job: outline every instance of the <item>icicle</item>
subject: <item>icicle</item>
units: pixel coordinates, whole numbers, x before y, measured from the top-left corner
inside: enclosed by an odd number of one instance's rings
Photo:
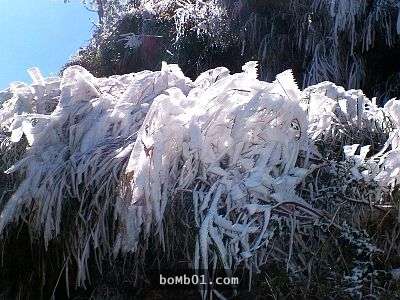
[[[33,83],[36,84],[40,85],[44,85],[45,83],[44,79],[39,69],[35,67],[27,70],[28,73],[32,79]]]

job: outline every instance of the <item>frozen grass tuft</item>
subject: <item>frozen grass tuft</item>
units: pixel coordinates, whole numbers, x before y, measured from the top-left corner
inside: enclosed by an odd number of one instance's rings
[[[101,273],[104,261],[129,257],[137,278],[152,257],[168,257],[169,263],[178,264],[177,252],[183,253],[190,268],[208,270],[223,269],[228,275],[244,270],[251,274],[263,273],[270,264],[276,264],[293,280],[304,280],[311,286],[312,270],[336,259],[339,266],[330,274],[337,277],[344,272],[357,284],[355,289],[350,281],[340,292],[380,294],[380,281],[375,289],[363,281],[376,265],[375,259],[386,255],[386,262],[375,269],[390,272],[389,258],[400,251],[396,237],[387,237],[388,229],[379,234],[364,232],[366,219],[382,212],[387,219],[398,207],[394,197],[400,174],[399,126],[400,114],[398,100],[392,99],[382,109],[359,90],[346,90],[327,81],[300,91],[290,70],[283,72],[271,83],[259,81],[256,62],[249,62],[243,68],[243,72],[231,75],[226,68],[209,69],[192,82],[177,66],[164,64],[160,70],[97,78],[81,67],[74,66],[65,70],[62,78],[43,79],[37,70],[30,70],[35,83],[14,85],[8,91],[13,95],[1,105],[0,116],[2,132],[1,148],[6,184],[16,175],[12,190],[4,192],[0,205],[0,234],[4,237],[22,222],[27,227],[32,243],[49,252],[55,243],[61,254],[60,274],[65,273],[66,287],[73,286],[68,271],[72,267],[74,285],[85,287],[90,285],[93,263]],[[322,250],[325,244],[337,245],[332,253]],[[319,262],[312,258],[320,252],[325,254]],[[206,298],[214,292],[206,289],[201,294]],[[187,229],[177,230],[177,224]],[[350,253],[345,257],[342,250]]]

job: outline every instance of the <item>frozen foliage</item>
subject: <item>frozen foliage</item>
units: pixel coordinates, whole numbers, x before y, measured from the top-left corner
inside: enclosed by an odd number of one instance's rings
[[[87,261],[91,255],[100,258],[121,253],[136,253],[147,248],[148,240],[155,237],[164,250],[167,246],[166,220],[179,217],[166,211],[168,207],[182,201],[194,218],[195,244],[190,254],[193,268],[206,270],[220,265],[228,274],[243,266],[254,273],[270,259],[285,261],[288,269],[295,270],[296,252],[294,246],[299,243],[298,231],[304,231],[323,220],[334,222],[325,211],[331,212],[329,208],[318,203],[320,184],[318,177],[321,170],[330,171],[331,187],[341,189],[351,186],[359,202],[379,206],[387,204],[387,195],[396,186],[400,176],[400,106],[394,98],[383,108],[379,108],[359,91],[347,91],[327,81],[300,92],[290,70],[279,74],[272,84],[257,80],[256,62],[249,62],[243,68],[243,72],[231,75],[227,69],[222,67],[206,71],[193,81],[185,77],[177,65],[163,64],[161,71],[148,71],[97,79],[79,65],[65,70],[61,79],[42,77],[37,69],[30,70],[33,85],[15,84],[1,94],[4,99],[0,111],[1,137],[9,147],[26,138],[28,144],[21,159],[5,172],[20,174],[22,178],[14,192],[0,201],[0,233],[4,234],[12,225],[22,220],[28,224],[34,236],[42,236],[46,249],[51,241],[71,230],[66,251],[69,260],[75,259],[77,267],[77,282],[84,285],[88,275]],[[271,249],[270,243],[277,229],[287,225],[290,229],[289,237],[280,239]],[[347,135],[356,136],[368,128],[370,140],[363,138],[359,142],[340,137]],[[348,166],[345,176],[338,176],[339,165]],[[320,151],[321,143],[333,151],[327,154]],[[353,186],[359,183],[369,187],[365,190]],[[357,240],[357,245],[364,248],[365,242]],[[2,146],[0,156],[8,153]]]
[[[385,53],[394,57],[398,56],[400,36],[400,8],[398,0],[298,0],[266,1],[244,0],[140,0],[134,1],[104,0],[91,3],[102,3],[103,9],[99,9],[99,13],[109,21],[104,22],[99,35],[95,34],[87,55],[97,57],[102,46],[117,45],[121,35],[130,34],[134,37],[155,35],[159,37],[155,43],[162,48],[159,59],[181,64],[183,69],[197,74],[215,65],[214,59],[219,63],[223,54],[233,55],[229,63],[232,68],[239,68],[241,62],[256,58],[260,63],[260,74],[262,79],[271,80],[279,73],[288,68],[294,68],[299,75],[303,87],[328,80],[349,88],[364,88],[366,92],[377,96],[385,102],[398,92],[398,67],[386,60]],[[131,47],[119,51],[115,58],[118,62],[133,52]],[[386,71],[378,75],[374,72],[380,67]],[[115,68],[124,68],[125,64],[115,64]],[[138,41],[134,38],[130,40],[136,45]],[[148,46],[142,45],[145,52]],[[111,46],[109,52],[115,51]]]

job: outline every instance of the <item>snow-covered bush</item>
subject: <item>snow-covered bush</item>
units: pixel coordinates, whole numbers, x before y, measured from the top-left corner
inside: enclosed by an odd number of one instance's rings
[[[72,62],[87,66],[93,72],[101,76],[110,75],[110,64],[114,72],[127,73],[143,69],[157,69],[163,60],[173,63],[178,63],[189,77],[195,78],[202,72],[221,64],[235,71],[239,71],[244,62],[257,59],[260,63],[260,74],[262,79],[272,81],[277,74],[289,68],[293,69],[304,87],[327,80],[348,88],[361,88],[367,93],[378,97],[378,101],[385,102],[399,93],[399,65],[390,59],[399,56],[400,7],[397,0],[337,0],[331,1],[323,0],[267,1],[245,0],[215,0],[155,1],[151,0],[133,1],[104,0],[99,2],[114,8],[100,10],[108,19],[94,36],[89,46],[74,58]],[[136,47],[125,48],[120,36],[128,34],[134,37],[146,37],[143,43],[133,43]]]
[[[255,274],[270,262],[284,263],[289,274],[297,277],[302,264],[311,266],[299,249],[315,247],[316,240],[326,239],[323,234],[314,236],[316,230],[331,226],[343,234],[347,229],[341,225],[345,219],[356,227],[364,206],[383,210],[391,205],[390,194],[396,188],[400,173],[400,155],[398,139],[398,100],[392,100],[383,108],[379,108],[360,91],[347,91],[327,81],[300,91],[290,71],[283,72],[271,83],[258,81],[256,62],[244,64],[242,73],[230,75],[228,69],[221,67],[204,72],[194,81],[184,76],[178,66],[163,64],[161,71],[151,71],[97,78],[80,66],[66,68],[61,79],[44,79],[35,68],[30,73],[34,81],[33,85],[15,84],[6,91],[0,111],[2,138],[1,157],[7,160],[15,147],[19,149],[5,173],[19,175],[12,192],[5,193],[0,203],[0,232],[3,237],[21,222],[28,226],[32,240],[47,249],[61,240],[64,270],[71,264],[76,267],[75,284],[85,286],[90,280],[89,261],[94,258],[100,269],[102,260],[131,253],[136,254],[134,264],[142,264],[149,250],[161,255],[177,246],[170,238],[173,221],[182,217],[173,208],[182,205],[192,221],[186,225],[193,235],[185,244],[191,269],[222,269],[231,274],[243,268]],[[339,206],[347,207],[345,211],[339,213]],[[203,290],[204,298],[211,291]],[[154,249],[148,249],[150,242]]]

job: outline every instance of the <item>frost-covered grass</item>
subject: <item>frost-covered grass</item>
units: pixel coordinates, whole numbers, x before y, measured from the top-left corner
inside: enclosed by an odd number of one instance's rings
[[[30,73],[34,81],[32,85],[12,85],[0,110],[2,134],[1,153],[6,176],[18,176],[11,192],[5,193],[0,204],[0,234],[5,244],[22,225],[26,229],[32,245],[43,253],[52,253],[52,260],[41,256],[39,263],[44,266],[56,265],[57,274],[52,289],[58,286],[61,277],[67,287],[90,287],[97,273],[109,268],[104,265],[128,260],[130,281],[140,280],[149,266],[177,265],[183,261],[191,268],[206,270],[222,269],[229,275],[246,271],[249,275],[249,285],[257,283],[253,276],[276,276],[268,271],[273,265],[305,294],[380,295],[387,290],[385,283],[399,256],[397,183],[400,175],[399,128],[400,113],[398,100],[392,99],[382,109],[359,90],[346,90],[327,81],[300,91],[289,70],[279,74],[272,83],[257,80],[256,62],[248,62],[241,73],[231,75],[225,67],[208,70],[193,81],[183,74],[177,65],[163,64],[161,71],[150,71],[98,78],[76,65],[65,70],[61,79],[44,79],[35,68]],[[207,289],[201,292],[205,298],[217,292]],[[317,280],[324,280],[326,290],[322,292]],[[40,267],[42,279],[46,279],[45,267]],[[269,286],[273,294],[279,286]],[[384,228],[384,221],[393,225]]]

